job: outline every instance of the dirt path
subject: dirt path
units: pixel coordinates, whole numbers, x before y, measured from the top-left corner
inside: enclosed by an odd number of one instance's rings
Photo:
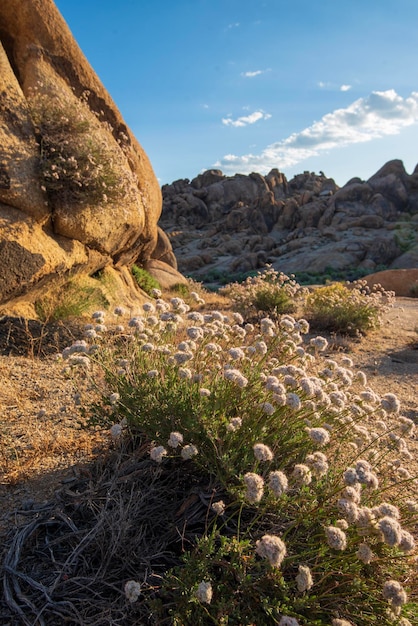
[[[389,391],[398,395],[401,402],[402,412],[405,416],[411,418],[418,424],[418,299],[404,298],[397,298],[394,307],[385,314],[382,326],[379,330],[362,339],[359,343],[353,343],[350,347],[351,356],[357,368],[362,370],[367,374],[370,386],[382,395]]]

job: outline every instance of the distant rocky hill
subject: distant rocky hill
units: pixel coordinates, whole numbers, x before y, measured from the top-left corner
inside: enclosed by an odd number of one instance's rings
[[[226,177],[218,170],[209,170],[191,180],[183,179],[162,187],[163,209],[159,224],[168,235],[176,255],[180,272],[200,280],[215,279],[222,274],[231,275],[258,269],[269,263],[277,269],[287,273],[308,271],[322,273],[329,269],[344,270],[363,268],[365,272],[372,273],[381,268],[418,268],[418,165],[410,176],[399,159],[387,163],[367,181],[354,177],[341,188],[323,174],[305,172],[289,180],[275,168],[266,177],[256,173]]]

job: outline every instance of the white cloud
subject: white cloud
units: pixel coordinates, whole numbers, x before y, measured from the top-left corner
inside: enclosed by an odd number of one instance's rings
[[[261,75],[270,71],[272,70],[269,68],[268,68],[264,70],[259,70],[243,72],[242,71],[241,76],[249,78],[252,78]]]
[[[222,118],[222,123],[227,126],[239,127],[243,127],[248,125],[253,124],[260,120],[266,120],[272,117],[271,115],[260,110],[261,111],[256,111],[252,113],[247,116],[243,116],[236,119],[235,120],[230,117]]]
[[[248,154],[240,156],[228,154],[215,164],[226,172],[236,173],[266,172],[273,168],[283,169],[294,165],[310,157],[317,156],[323,152],[353,144],[366,142],[389,135],[396,135],[405,127],[418,123],[418,92],[412,92],[408,98],[402,98],[393,89],[381,92],[377,91],[373,92],[367,97],[356,100],[346,108],[337,109],[327,114],[307,128],[284,139],[269,145],[259,154]],[[231,120],[230,124],[239,126]]]
[[[238,22],[234,22],[236,23],[231,23],[227,26],[227,30],[229,30],[234,28],[238,28],[240,25],[240,23]]]
[[[341,91],[345,92],[350,90],[352,87],[353,86],[346,84],[344,84],[340,86],[340,91]]]

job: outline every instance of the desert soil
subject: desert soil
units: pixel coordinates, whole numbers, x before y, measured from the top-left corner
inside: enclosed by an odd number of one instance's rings
[[[51,353],[41,357],[36,355],[32,345],[16,340],[12,351],[10,347],[13,330],[9,329],[7,333],[0,334],[0,539],[25,519],[17,511],[28,510],[50,499],[63,482],[88,470],[88,464],[109,447],[109,436],[107,432],[81,427],[79,413],[75,403],[75,389],[72,381],[62,373],[63,366]],[[364,371],[372,388],[381,395],[390,391],[398,396],[402,405],[402,414],[412,419],[418,424],[418,299],[398,298],[393,308],[385,314],[381,328],[360,340],[335,340],[331,349],[344,350],[352,359],[356,368]],[[415,465],[418,470],[418,442],[416,438],[411,449],[416,453]],[[27,355],[16,355],[19,349]],[[52,353],[56,350],[56,346],[49,346]]]

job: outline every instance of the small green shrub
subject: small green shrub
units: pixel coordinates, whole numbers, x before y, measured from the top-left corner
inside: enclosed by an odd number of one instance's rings
[[[336,283],[315,289],[307,296],[305,306],[305,314],[314,328],[342,333],[354,336],[360,334],[365,334],[369,331],[379,326],[382,313],[392,304],[393,292],[387,292],[380,288],[371,291],[364,282],[359,281],[354,283],[349,287],[340,283]]]
[[[304,291],[301,287],[294,279],[276,271],[271,266],[267,266],[263,271],[258,272],[256,276],[249,276],[243,283],[233,283],[220,289],[219,293],[230,298],[234,307],[239,311],[245,314],[250,313],[255,314],[259,312],[277,315],[291,313],[296,310],[296,299],[302,295]]]
[[[188,284],[182,283],[175,283],[177,284],[171,286],[170,288],[170,292],[178,295],[184,298],[188,297],[190,293],[190,288]]]
[[[159,283],[148,271],[143,268],[133,265],[131,270],[134,277],[139,287],[146,293],[150,296],[153,296],[153,290],[161,290],[161,287]]]

